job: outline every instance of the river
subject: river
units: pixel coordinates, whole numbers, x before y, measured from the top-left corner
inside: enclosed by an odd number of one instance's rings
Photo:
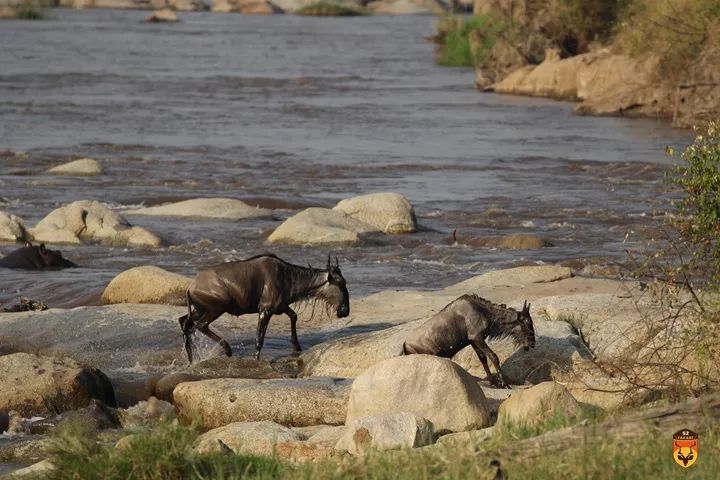
[[[340,18],[182,13],[178,24],[146,24],[147,11],[55,10],[45,22],[0,21],[0,149],[26,152],[26,156],[0,155],[0,208],[23,217],[31,226],[56,207],[79,199],[98,199],[116,208],[206,196],[235,197],[277,209],[277,219],[228,222],[140,217],[133,222],[165,237],[171,246],[150,250],[99,246],[63,247],[64,253],[84,268],[55,272],[0,271],[0,303],[12,302],[22,295],[42,300],[54,307],[93,303],[109,280],[131,266],[151,264],[191,276],[199,267],[270,250],[296,263],[322,265],[328,252],[338,256],[353,297],[391,288],[437,289],[476,274],[509,266],[598,257],[623,262],[628,231],[631,243],[662,200],[662,172],[672,161],[664,156],[665,145],[684,146],[691,134],[656,120],[573,116],[571,103],[480,93],[472,88],[473,71],[439,67],[433,64],[433,18],[427,16]],[[414,204],[422,231],[354,247],[320,248],[267,245],[264,239],[281,220],[308,206],[331,206],[342,198],[380,191],[400,191]],[[537,233],[554,245],[529,252],[452,245],[449,239],[454,228],[464,235],[488,237],[514,233]],[[42,174],[47,167],[86,155],[102,162],[107,174],[92,178],[55,177]],[[16,248],[4,243],[0,254]]]

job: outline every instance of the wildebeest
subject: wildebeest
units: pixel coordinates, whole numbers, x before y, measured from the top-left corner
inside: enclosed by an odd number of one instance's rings
[[[0,267],[15,269],[41,270],[70,268],[79,267],[75,263],[63,258],[61,251],[47,249],[43,242],[38,246],[33,246],[30,242],[26,242],[25,246],[18,249],[8,254],[0,260]]]
[[[337,261],[332,266],[329,255],[326,270],[294,265],[271,254],[263,254],[243,260],[230,262],[201,270],[186,292],[188,313],[178,319],[183,331],[188,359],[192,364],[192,334],[196,329],[222,346],[226,355],[231,356],[232,352],[228,342],[209,329],[209,325],[224,313],[238,316],[244,314],[259,313],[256,337],[256,358],[259,359],[269,321],[272,315],[286,314],[290,319],[292,345],[297,352],[301,350],[296,331],[297,313],[290,307],[293,303],[314,299],[321,300],[334,309],[338,319],[349,315],[349,294]]]
[[[530,313],[530,306],[526,301],[520,312],[502,305],[497,305],[476,295],[466,294],[453,301],[407,336],[403,346],[403,354],[427,354],[450,358],[468,345],[472,345],[485,370],[488,378],[494,386],[507,387],[507,383],[502,374],[497,356],[486,343],[486,339],[496,339],[508,337],[526,350],[534,347],[535,341],[533,322]],[[489,357],[498,373],[499,380],[495,381],[488,366],[487,357]]]

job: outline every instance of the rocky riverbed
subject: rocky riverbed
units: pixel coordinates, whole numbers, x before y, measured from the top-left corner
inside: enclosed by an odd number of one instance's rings
[[[593,359],[619,359],[631,345],[633,328],[639,321],[640,288],[636,283],[578,277],[567,267],[545,266],[493,271],[436,291],[390,290],[352,300],[350,317],[338,320],[307,311],[300,311],[300,340],[306,350],[298,356],[291,355],[288,320],[282,315],[271,320],[267,349],[259,362],[251,357],[256,316],[223,317],[214,324],[232,346],[234,357],[223,357],[218,347],[201,341],[201,362],[188,366],[177,321],[184,308],[163,304],[118,303],[113,305],[0,314],[0,366],[16,375],[4,376],[0,396],[0,411],[9,420],[0,447],[5,461],[20,463],[41,460],[45,431],[39,425],[56,415],[96,418],[99,428],[121,428],[118,436],[132,434],[132,417],[159,418],[162,413],[198,421],[209,431],[198,440],[199,451],[215,448],[218,439],[233,450],[268,454],[274,447],[282,456],[299,461],[364,452],[370,449],[416,447],[432,444],[442,435],[489,428],[499,417],[536,419],[549,414],[547,408],[572,411],[579,402],[605,409],[616,409],[628,400],[621,394],[602,392],[611,380],[599,371],[588,371]],[[491,388],[475,355],[469,347],[450,360],[421,355],[401,356],[405,334],[462,293],[472,293],[519,308],[526,299],[531,303],[537,338],[536,348],[526,352],[506,340],[489,343],[501,358],[503,372],[514,383],[511,390]],[[172,276],[153,279],[155,291],[175,288]],[[574,317],[583,319],[581,331],[567,321]],[[360,428],[371,433],[365,441],[356,433]]]

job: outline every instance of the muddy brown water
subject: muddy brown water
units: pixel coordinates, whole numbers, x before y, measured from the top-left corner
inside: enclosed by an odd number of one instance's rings
[[[684,146],[691,134],[655,120],[579,117],[571,114],[572,104],[547,100],[477,93],[472,87],[473,71],[438,67],[432,62],[433,17],[312,18],[289,15],[265,16],[183,13],[179,24],[143,24],[147,12],[102,10],[77,11],[57,9],[43,22],[2,21],[0,32],[0,148],[27,154],[0,156],[0,207],[35,223],[54,208],[78,199],[98,199],[116,208],[206,196],[236,197],[276,209],[277,219],[235,222],[138,217],[130,220],[163,236],[172,246],[159,249],[129,249],[90,245],[64,248],[66,255],[84,268],[55,272],[0,271],[0,303],[16,301],[22,294],[60,308],[93,303],[112,276],[132,266],[151,264],[191,276],[201,266],[269,251],[300,264],[322,265],[328,252],[339,257],[353,297],[391,288],[437,289],[490,269],[587,257],[623,260],[626,234],[644,226],[661,200],[662,172],[670,162],[663,154],[665,145]],[[400,191],[414,204],[422,231],[412,235],[379,237],[361,246],[325,248],[266,245],[265,237],[283,219],[308,206],[330,206],[344,197],[379,191]],[[530,252],[447,244],[453,228],[467,236],[490,237],[512,233],[535,233],[555,245]],[[92,178],[53,177],[41,173],[50,166],[85,155],[103,163],[106,175]],[[2,244],[0,254],[15,247]]]

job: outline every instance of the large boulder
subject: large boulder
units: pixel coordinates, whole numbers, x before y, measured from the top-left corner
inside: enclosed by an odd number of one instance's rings
[[[26,417],[43,416],[87,406],[93,398],[112,406],[116,405],[113,389],[107,377],[97,369],[82,366],[73,360],[33,355],[28,353],[16,353],[0,357],[0,410],[16,410]]]
[[[293,442],[302,440],[301,435],[287,427],[271,421],[259,421],[255,422],[237,422],[213,429],[198,437],[195,443],[195,450],[200,453],[222,452],[226,446],[238,454],[252,454],[270,456],[274,453],[276,444],[284,442]]]
[[[185,293],[192,280],[184,276],[153,266],[142,266],[132,268],[119,274],[107,285],[101,297],[101,303],[106,304],[129,303],[182,305],[186,305]]]
[[[571,369],[575,357],[591,358],[592,354],[572,326],[562,321],[540,321],[536,319],[534,323],[536,336],[536,343],[534,348],[524,351],[509,340],[504,340],[490,343],[491,348],[498,356],[503,374],[510,383],[521,385],[528,381],[532,383],[538,383],[552,379],[552,371],[556,368]],[[454,356],[453,360],[474,376],[486,377],[484,369],[472,347],[466,347]]]
[[[21,218],[6,212],[0,210],[0,241],[14,242],[26,240],[28,236],[24,222]]]
[[[361,455],[373,450],[389,450],[420,447],[432,444],[434,439],[433,424],[427,420],[412,413],[403,412],[359,418],[349,423],[343,435],[337,443],[335,448],[340,451],[346,451],[354,455]]]
[[[85,240],[98,242],[115,246],[144,247],[155,247],[163,245],[162,239],[141,227],[133,226],[121,215],[111,210],[99,202],[83,200],[75,202],[57,209],[52,212],[39,222],[30,232],[36,242],[80,244]]]
[[[159,237],[141,227],[133,226],[121,215],[111,210],[98,201],[77,201],[53,211],[38,223],[30,232],[34,239],[39,242],[81,244],[83,240],[94,241],[115,246],[122,246],[137,247],[150,246],[155,247],[163,245],[163,240]]]
[[[83,158],[77,160],[71,161],[51,168],[47,170],[47,174],[77,176],[93,176],[103,174],[103,168],[101,164],[95,160],[90,158]]]
[[[367,6],[374,14],[401,15],[407,15],[430,14],[434,13],[430,9],[417,3],[412,0],[377,0],[369,3]]]
[[[417,224],[413,207],[405,197],[397,193],[376,193],[341,200],[333,209],[343,212],[355,219],[370,225],[379,231],[392,234],[411,233],[416,231]]]
[[[476,379],[450,360],[427,355],[411,355],[386,360],[371,367],[353,381],[347,411],[346,425],[361,417],[397,412],[410,412],[427,419],[432,422],[437,432],[455,432],[483,428],[490,425],[490,415],[486,399]]]
[[[180,417],[197,420],[207,428],[216,428],[234,422],[246,422],[269,420],[286,425],[301,426],[322,424],[335,425],[344,423],[347,410],[347,402],[351,384],[349,380],[330,378],[256,380],[252,379],[227,379],[223,378],[178,384],[173,393],[174,401]]]
[[[334,376],[350,378],[356,377],[373,365],[381,361],[402,355],[402,347],[408,332],[422,324],[420,320],[373,332],[361,333],[327,341],[313,347],[302,354],[302,376]]]
[[[348,215],[341,211],[314,207],[304,210],[283,222],[269,237],[268,241],[272,243],[276,242],[294,244],[309,245],[357,244],[361,241],[362,235],[375,231],[375,228]]]
[[[123,211],[127,215],[138,215],[180,217],[215,218],[219,219],[236,220],[251,218],[272,217],[272,210],[251,206],[240,200],[229,198],[198,198],[156,206]]]
[[[581,412],[581,407],[577,401],[563,385],[550,381],[539,384],[527,389],[516,392],[501,404],[498,413],[497,425],[532,425],[540,423],[556,415],[560,415],[570,418],[577,417]]]

